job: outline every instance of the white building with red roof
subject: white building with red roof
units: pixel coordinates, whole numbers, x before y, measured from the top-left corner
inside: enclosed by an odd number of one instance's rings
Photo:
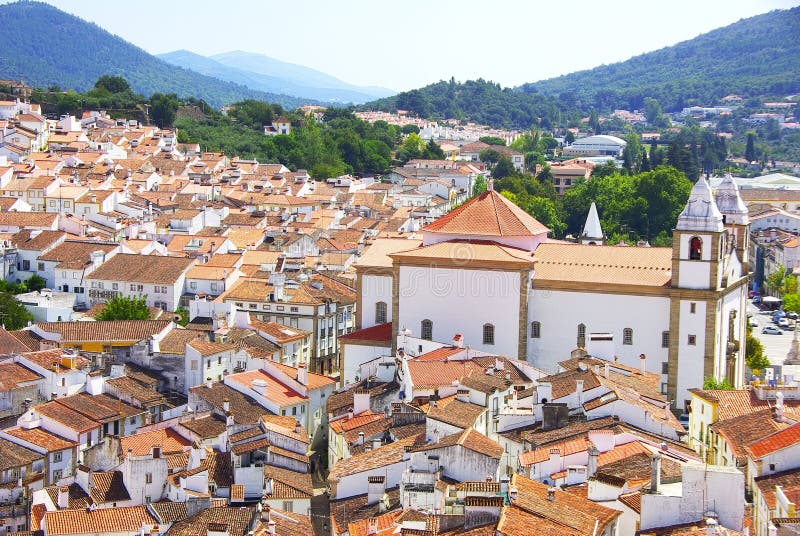
[[[735,387],[742,384],[744,372],[744,344],[746,313],[748,216],[733,180],[723,182],[715,195],[704,179],[695,185],[674,230],[673,247],[631,247],[561,242],[548,239],[549,229],[491,188],[424,228],[411,239],[377,240],[355,265],[358,276],[358,328],[367,328],[391,322],[394,348],[402,348],[401,337],[448,342],[456,334],[462,334],[465,348],[522,359],[549,373],[557,372],[557,363],[579,346],[591,354],[638,368],[644,353],[646,370],[661,375],[660,388],[681,409],[690,399],[688,389],[702,385],[704,378],[728,379]],[[359,331],[350,336],[359,341]],[[412,347],[403,350],[418,355]]]

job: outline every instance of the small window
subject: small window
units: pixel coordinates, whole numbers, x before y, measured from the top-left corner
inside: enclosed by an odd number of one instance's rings
[[[662,374],[667,375],[669,372],[669,363],[667,362],[662,362]]]
[[[670,332],[668,331],[663,331],[662,333],[661,344],[662,348],[669,348],[670,342]]]
[[[493,345],[495,342],[494,332],[495,330],[494,325],[490,324],[484,324],[483,329],[483,344],[489,345]]]
[[[190,289],[194,290],[195,289],[197,288],[197,283],[193,281],[191,282],[190,283]]]
[[[700,260],[702,255],[702,241],[699,237],[695,237],[691,238],[689,245],[689,260]]]
[[[112,282],[112,290],[118,290],[118,283],[114,282],[113,284]]]
[[[633,343],[633,329],[629,328],[625,328],[623,331],[623,345],[632,345]]]
[[[52,478],[53,482],[57,482],[58,481],[62,478],[63,471],[64,470],[60,469],[58,470],[54,470],[52,474]]]
[[[668,384],[662,382],[661,385],[661,394],[665,394],[664,395],[668,394]]]
[[[299,312],[299,307],[290,307],[290,312],[296,313]]]
[[[57,463],[62,461],[62,457],[63,453],[60,451],[58,452],[53,453],[52,457],[52,461],[53,463]]]
[[[152,473],[146,473],[146,484],[152,484],[153,480],[153,476]]]
[[[580,348],[585,348],[586,326],[582,323],[577,326],[577,346]]]
[[[375,304],[375,320],[376,324],[383,324],[387,322],[387,303],[382,301]]]
[[[691,302],[690,305],[690,312],[691,314],[695,314],[696,312],[696,302]]]
[[[285,307],[283,306],[277,306],[277,311],[284,311]]]
[[[688,344],[693,346],[696,345],[696,335],[688,335]]]
[[[535,321],[531,323],[531,338],[540,338],[541,332],[541,324],[539,321]]]
[[[432,340],[432,320],[426,319],[421,322],[421,338],[427,340]]]
[[[770,463],[772,464],[769,464],[769,469],[771,472],[775,471],[776,465],[774,463]]]

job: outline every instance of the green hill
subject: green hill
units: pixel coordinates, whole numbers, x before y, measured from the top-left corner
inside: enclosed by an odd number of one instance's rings
[[[148,96],[156,92],[195,97],[217,106],[249,98],[278,103],[287,108],[293,108],[310,102],[309,100],[253,90],[241,85],[223,81],[169,64],[93,24],[43,3],[27,1],[0,5],[0,79],[13,79],[24,78],[30,85],[46,87],[52,85],[80,91],[90,89],[98,78],[105,74],[120,75],[127,79],[134,91]]]
[[[641,109],[645,97],[655,97],[666,111],[675,111],[692,104],[710,104],[731,93],[747,97],[782,96],[800,92],[800,6],[787,10],[778,10],[739,21],[678,44],[634,57],[626,61],[524,85],[520,88],[525,92],[559,96],[561,101],[578,103],[584,110],[592,106],[602,111],[616,108]],[[599,37],[596,46],[603,46]]]

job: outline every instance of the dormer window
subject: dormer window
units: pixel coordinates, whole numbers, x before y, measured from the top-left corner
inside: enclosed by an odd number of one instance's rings
[[[700,260],[702,252],[702,240],[697,236],[691,238],[689,245],[689,260]]]

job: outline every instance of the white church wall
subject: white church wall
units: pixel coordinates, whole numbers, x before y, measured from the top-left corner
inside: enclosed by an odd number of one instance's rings
[[[361,308],[362,328],[367,328],[376,325],[376,303],[384,301],[387,305],[387,322],[392,322],[392,277],[389,275],[370,275],[366,273],[362,275],[362,297]]]
[[[535,236],[500,236],[492,237],[492,241],[512,247],[522,249],[528,251],[532,251],[541,243],[547,240],[547,233],[543,233]],[[453,234],[425,232],[423,229],[423,245],[426,246],[452,240],[487,240],[485,235]]]
[[[518,326],[520,282],[519,272],[402,266],[400,270],[399,293],[400,304],[398,321],[400,329],[407,327],[415,334],[421,334],[421,320],[428,319],[433,322],[433,340],[449,340],[457,333],[463,334],[465,346],[484,351],[514,357],[518,352]],[[494,325],[494,345],[483,344],[483,327],[487,322]]]
[[[528,345],[528,359],[534,366],[555,373],[558,362],[568,359],[571,351],[576,348],[578,324],[586,324],[587,339],[590,333],[607,332],[613,334],[616,353],[621,363],[638,368],[640,364],[639,356],[643,353],[647,356],[647,371],[661,374],[661,364],[667,360],[668,349],[662,347],[662,332],[669,330],[669,299],[665,297],[602,293],[540,290],[534,288],[529,300]],[[623,345],[623,331],[626,327],[633,329],[633,345]],[[540,338],[531,338],[530,324],[534,321],[541,322]]]
[[[677,334],[671,332],[671,337],[678,337],[678,356],[679,362],[677,382],[677,397],[674,407],[681,408],[685,407],[684,402],[691,399],[688,389],[702,386],[704,373],[704,363],[705,343],[707,335],[705,325],[707,302],[696,300],[681,300],[679,304],[679,330]],[[694,312],[692,312],[692,304],[694,304]],[[712,302],[712,307],[716,306]]]

